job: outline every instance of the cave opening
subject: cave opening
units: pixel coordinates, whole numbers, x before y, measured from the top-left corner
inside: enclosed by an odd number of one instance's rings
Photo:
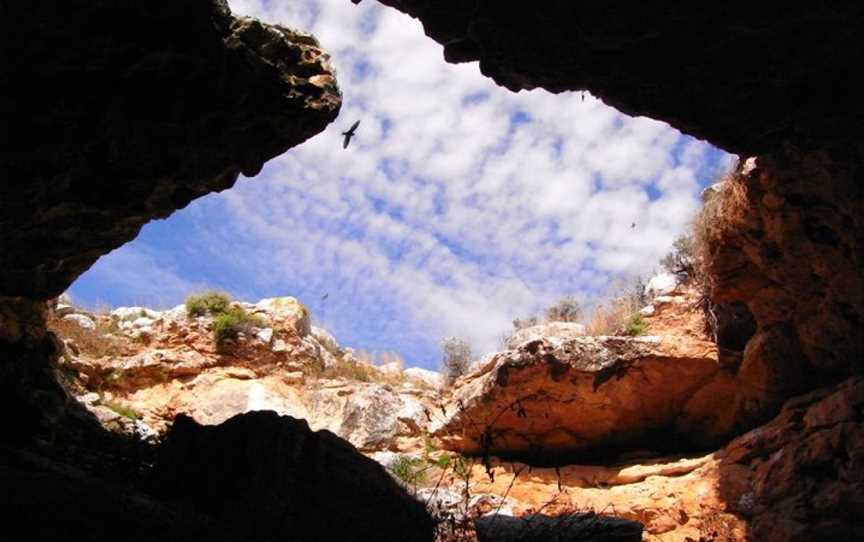
[[[603,531],[684,539],[854,539],[860,467],[862,315],[860,149],[850,137],[860,107],[845,90],[844,75],[860,58],[860,9],[821,7],[813,13],[627,11],[649,30],[611,23],[604,13],[550,3],[532,15],[479,3],[467,10],[385,0],[421,22],[374,3],[191,2],[151,12],[130,4],[11,7],[15,20],[42,21],[45,40],[8,58],[20,78],[4,85],[6,125],[18,129],[2,159],[16,182],[1,186],[3,272],[0,276],[0,393],[5,431],[0,450],[8,501],[44,539],[61,539],[61,525],[103,540],[115,524],[89,515],[82,503],[118,513],[133,509],[139,538],[275,539],[290,533],[311,539],[429,539],[446,521],[504,510],[510,535],[542,524],[548,536],[593,526],[611,508],[623,523],[598,522]],[[699,206],[703,287],[688,289],[672,241]],[[620,304],[613,285],[653,269],[672,246],[667,271]],[[162,32],[119,32],[111,22],[131,15]],[[720,184],[711,184],[732,158],[694,136],[746,157]],[[432,371],[442,359],[468,374],[454,381]],[[183,298],[210,288],[229,290],[235,300],[209,293],[190,305]],[[69,297],[56,296],[101,256],[131,239],[81,276]],[[4,35],[10,44],[23,39],[27,24]],[[60,521],[35,522],[47,504]],[[680,70],[669,67],[675,54],[686,57]],[[344,510],[351,496],[367,506]],[[230,9],[277,23],[230,15]],[[101,302],[126,308],[97,311]],[[387,511],[385,526],[369,523]]]

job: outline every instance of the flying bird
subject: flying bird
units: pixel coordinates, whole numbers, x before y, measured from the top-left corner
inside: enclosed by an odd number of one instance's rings
[[[635,228],[635,224],[636,225],[634,221],[631,225],[631,229]]]
[[[321,297],[321,301],[322,301],[326,300],[329,296],[329,292],[327,293],[326,293]]]
[[[347,147],[351,139],[355,134],[355,132],[360,123],[360,120],[358,120],[346,131],[341,133],[344,137],[343,145],[343,149]]]

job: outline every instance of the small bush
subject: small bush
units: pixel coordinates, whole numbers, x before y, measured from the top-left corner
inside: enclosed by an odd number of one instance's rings
[[[426,472],[427,468],[426,463],[423,459],[415,458],[405,455],[398,455],[390,464],[388,468],[394,477],[406,486],[414,486],[426,482]]]
[[[240,307],[230,307],[216,315],[213,321],[213,328],[214,340],[217,345],[223,345],[225,341],[232,339],[236,339],[240,333],[248,333],[254,328],[264,325],[260,317],[250,314]]]
[[[694,269],[695,263],[693,235],[681,235],[673,241],[672,250],[663,257],[660,261],[661,266],[668,272],[677,276],[683,279],[693,279],[695,274]]]
[[[516,331],[537,325],[538,323],[538,318],[535,316],[522,319],[518,318],[513,320],[512,323],[514,330]]]
[[[134,421],[140,420],[142,418],[141,414],[134,409],[134,408],[117,403],[113,402],[104,402],[105,406],[121,416]]]
[[[545,310],[545,318],[547,322],[576,322],[581,318],[582,312],[581,308],[575,297],[571,296],[566,296],[553,305],[549,307]]]
[[[638,336],[644,334],[648,328],[648,324],[640,313],[635,313],[630,316],[624,327],[623,334],[629,336]]]
[[[467,373],[471,360],[471,350],[470,346],[466,341],[454,337],[446,338],[441,341],[441,347],[443,352],[442,367],[442,371],[450,383]]]
[[[189,316],[194,316],[217,315],[225,313],[229,309],[231,302],[231,298],[227,293],[213,290],[202,293],[190,295],[185,299],[185,305]]]

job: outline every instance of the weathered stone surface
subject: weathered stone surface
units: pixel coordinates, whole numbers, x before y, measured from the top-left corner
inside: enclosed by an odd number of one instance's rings
[[[362,450],[378,450],[397,447],[397,437],[418,435],[429,423],[428,408],[423,405],[421,401],[409,395],[399,393],[379,384],[358,382],[354,383],[348,382],[338,386],[308,390],[306,399],[311,416],[311,423],[314,427],[325,428],[344,438]]]
[[[540,339],[544,339],[552,342],[586,335],[586,329],[585,325],[579,323],[563,322],[550,322],[527,327],[518,330],[509,337],[506,342],[506,348],[515,348],[526,342]]]
[[[400,542],[432,540],[432,521],[422,504],[414,500],[374,461],[362,456],[349,444],[326,431],[312,432],[304,421],[267,412],[254,412],[235,417],[216,427],[200,426],[187,417],[179,416],[161,449],[156,472],[157,494],[173,502],[180,502],[202,513],[219,518],[230,518],[231,533],[239,540],[334,540],[357,541],[376,540]]]
[[[714,414],[701,410],[710,406],[702,402],[694,406],[692,399],[704,386],[721,376],[714,346],[707,341],[682,337],[582,337],[555,342],[540,340],[523,344],[519,348],[498,354],[476,372],[458,381],[445,415],[431,427],[446,448],[470,453],[515,456],[559,463],[581,453],[609,452],[622,447],[685,447],[697,444],[696,438],[710,440],[719,436],[682,430],[700,417]]]
[[[858,38],[864,29],[864,11],[853,4],[787,5],[780,11],[774,5],[730,4],[672,4],[656,1],[634,4],[621,1],[589,3],[547,1],[529,6],[519,3],[448,0],[378,0],[421,19],[426,34],[444,46],[444,58],[450,62],[479,61],[480,72],[513,91],[541,87],[553,92],[586,89],[622,112],[664,120],[679,129],[741,155],[751,155],[779,148],[782,142],[806,143],[857,139],[863,105],[854,92],[846,91],[848,74],[855,72],[864,59],[864,46]]]
[[[720,452],[719,479],[721,493],[730,511],[747,518],[749,539],[770,542],[792,540],[853,540],[864,531],[864,521],[859,513],[864,507],[864,498],[860,490],[864,481],[864,381],[860,378],[852,378],[833,389],[825,388],[789,401],[776,418],[765,425],[734,440]]]
[[[67,314],[61,318],[65,321],[73,322],[74,323],[82,328],[89,330],[95,330],[96,328],[95,322],[89,317],[85,315],[81,314]]]
[[[121,321],[134,321],[142,317],[154,320],[161,316],[161,312],[144,307],[118,307],[110,312],[111,315]]]
[[[322,346],[332,355],[339,355],[339,346],[337,341],[333,335],[327,330],[318,326],[311,326],[310,330],[311,334],[318,342]]]
[[[302,337],[311,334],[311,321],[308,309],[299,301],[295,297],[286,296],[282,297],[263,299],[254,305],[253,311],[261,313],[274,323],[274,326],[285,327],[290,327]]]
[[[200,196],[230,187],[240,174],[255,175],[265,162],[323,130],[337,115],[341,100],[327,56],[311,36],[273,25],[231,16],[222,0],[179,0],[158,8],[131,0],[54,2],[36,1],[3,5],[3,19],[18,21],[0,36],[0,65],[5,76],[0,81],[0,169],[10,181],[0,184],[0,260],[5,266],[0,278],[0,295],[22,295],[43,300],[59,294],[100,256],[134,238],[143,224],[155,218],[163,218]]]
[[[789,400],[775,419],[739,437],[713,453],[692,457],[641,458],[614,465],[569,465],[558,468],[540,468],[492,459],[487,467],[477,462],[472,469],[472,493],[507,495],[514,515],[519,516],[540,511],[557,517],[585,510],[612,511],[619,517],[643,523],[647,541],[656,538],[672,542],[757,540],[771,542],[788,541],[855,540],[864,525],[858,512],[864,504],[860,492],[864,446],[862,438],[864,383],[855,377],[833,388],[824,388]],[[459,488],[458,479],[443,486]]]
[[[864,217],[864,199],[861,195],[860,161],[849,163],[822,152],[805,153],[791,149],[784,152],[747,161],[713,204],[712,213],[720,215],[709,232],[707,259],[711,280],[711,297],[718,302],[737,302],[746,304],[760,330],[785,326],[799,344],[795,358],[803,358],[811,370],[810,386],[817,385],[828,373],[860,373],[864,356],[864,335],[860,332],[864,317]]]
[[[677,276],[671,273],[661,273],[651,277],[645,287],[645,293],[649,298],[653,298],[657,296],[665,296],[673,293],[679,285],[680,281]]]
[[[414,367],[403,370],[404,375],[410,379],[415,379],[420,381],[434,389],[440,388],[443,384],[444,380],[443,376],[440,372]]]

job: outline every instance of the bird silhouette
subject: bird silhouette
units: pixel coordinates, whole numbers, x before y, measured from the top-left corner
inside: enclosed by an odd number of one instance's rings
[[[634,226],[636,225],[634,221],[631,225],[631,229],[636,227]]]
[[[355,132],[360,123],[360,120],[358,120],[346,131],[341,133],[344,137],[343,145],[343,149],[347,147],[351,139],[355,134]]]
[[[321,298],[322,301],[326,300],[329,296],[329,292],[327,293],[325,293]]]

